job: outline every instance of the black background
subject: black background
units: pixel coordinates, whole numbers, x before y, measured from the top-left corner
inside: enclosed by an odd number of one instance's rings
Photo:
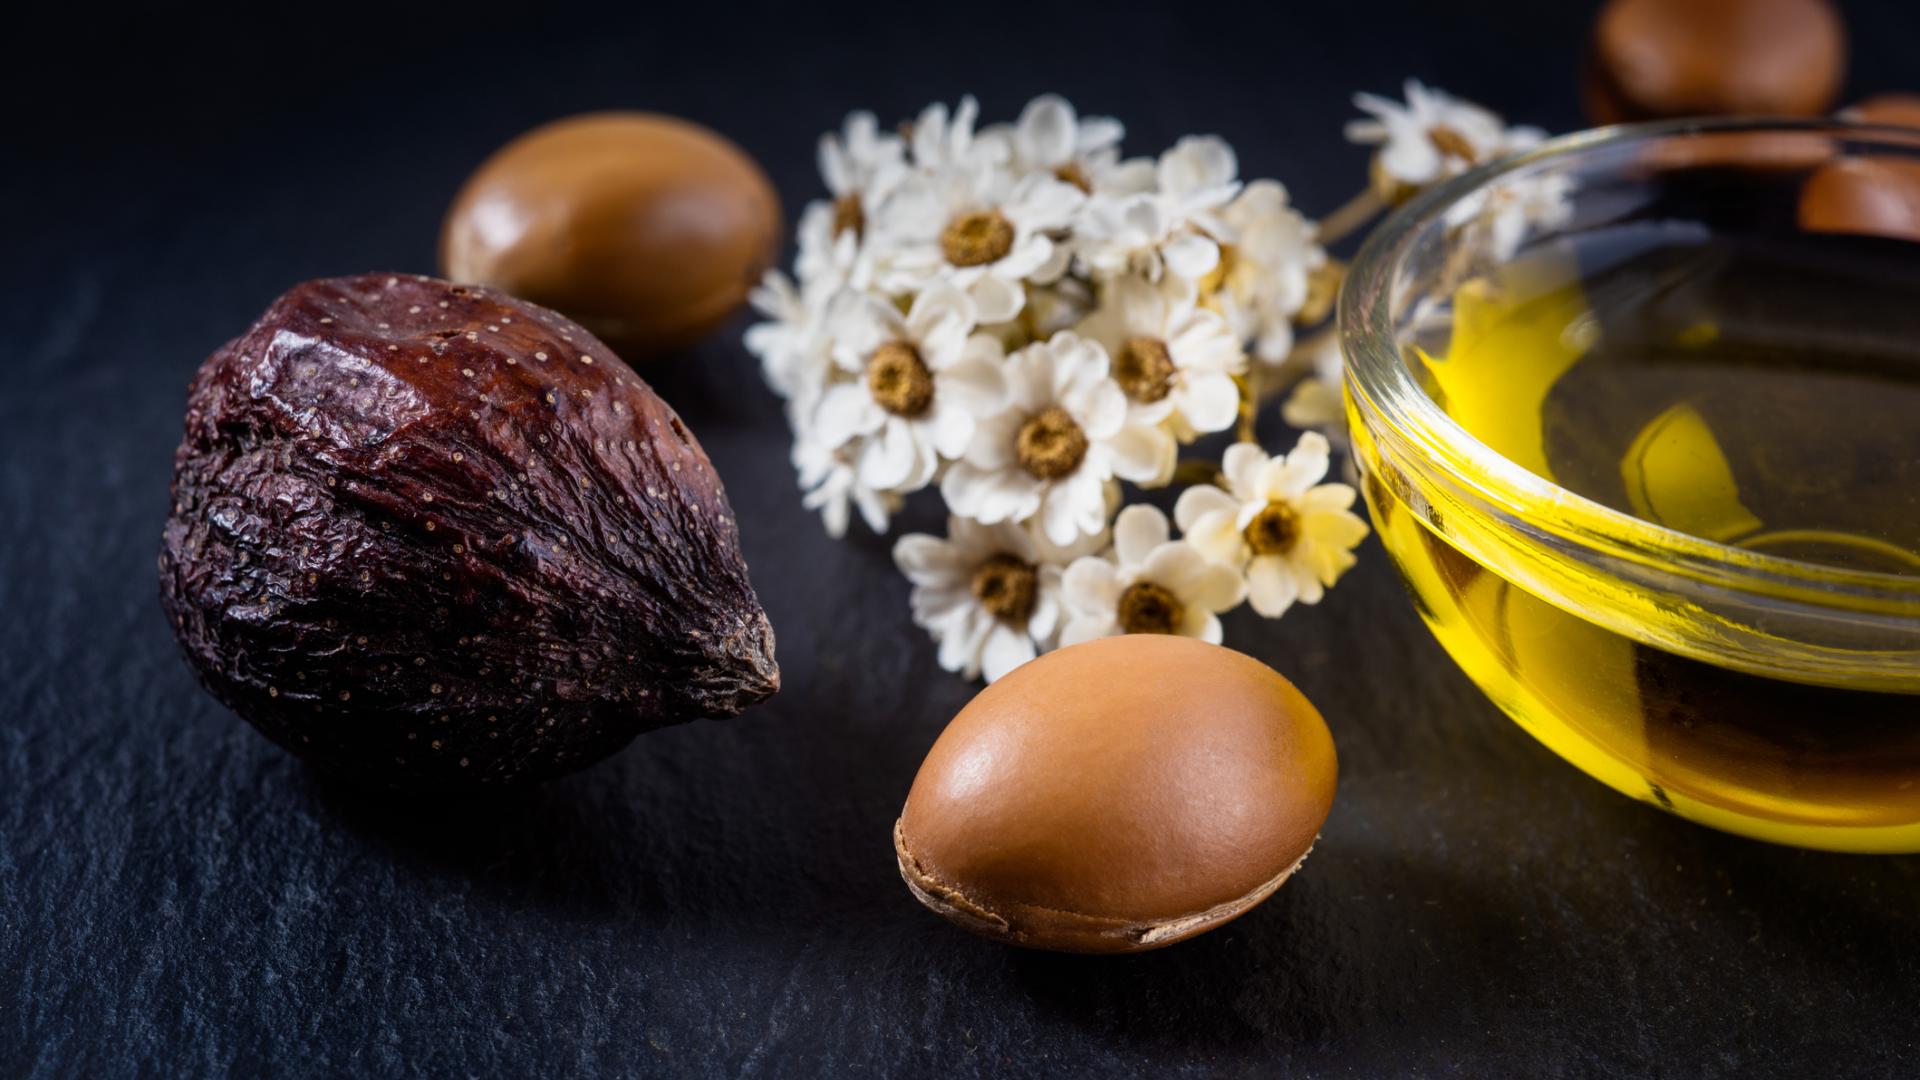
[[[153,564],[187,377],[200,360],[298,279],[366,270],[432,271],[438,217],[465,173],[496,145],[537,122],[590,107],[640,107],[682,114],[727,132],[766,165],[792,211],[814,194],[813,142],[856,106],[895,118],[972,90],[995,119],[1046,89],[1127,121],[1131,150],[1153,153],[1190,130],[1228,136],[1248,177],[1278,176],[1311,213],[1330,210],[1362,183],[1366,155],[1340,140],[1353,90],[1393,91],[1412,74],[1556,131],[1579,126],[1574,75],[1590,7],[1580,3],[1451,4],[1372,0],[1285,7],[942,4],[615,9],[303,6],[219,16],[77,10],[9,35],[0,152],[0,766],[0,1076],[672,1074],[1566,1076],[1912,1075],[1920,1006],[1920,860],[1803,853],[1716,835],[1615,795],[1552,757],[1484,701],[1423,631],[1375,542],[1325,604],[1270,622],[1233,615],[1228,641],[1286,672],[1324,709],[1343,759],[1340,797],[1308,869],[1264,907],[1220,932],[1154,955],[1102,960],[1015,952],[959,933],[917,907],[896,876],[888,832],[921,755],[975,688],[937,669],[881,538],[831,542],[798,503],[781,418],[732,329],[647,375],[693,425],[728,483],[755,580],[779,634],[786,690],[742,719],[660,731],[593,769],[499,804],[447,806],[372,798],[323,783],[203,695],[178,657],[157,606]],[[1847,5],[1856,47],[1850,97],[1912,77],[1920,13],[1891,0]]]

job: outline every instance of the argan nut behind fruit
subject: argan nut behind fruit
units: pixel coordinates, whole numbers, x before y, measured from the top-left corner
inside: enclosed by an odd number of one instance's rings
[[[1855,123],[1914,128],[1920,128],[1920,94],[1892,92],[1872,96],[1838,113],[1840,119]]]
[[[571,770],[610,754],[644,730],[699,716],[731,716],[778,689],[772,632],[749,582],[721,481],[683,421],[604,345],[563,316],[490,290],[408,275],[375,274],[302,283],[280,296],[244,334],[215,351],[192,381],[159,564],[162,603],[189,662],[210,692],[275,741],[328,771],[379,786],[443,789],[524,783]]]
[[[1018,946],[1089,953],[1137,952],[1181,941],[1238,917],[1270,895],[1300,866],[1330,809],[1338,770],[1332,740],[1318,712],[1288,681],[1250,657],[1191,639],[1160,634],[1099,639],[1046,654],[994,682],[962,710],[939,737],[917,775],[893,835],[900,872],[915,896],[929,908],[966,929]]]
[[[1845,77],[1847,46],[1843,22],[1828,0],[1608,0],[1596,18],[1583,88],[1589,114],[1596,124],[1705,115],[1815,116],[1827,112]]]
[[[737,146],[707,128],[668,116],[608,111],[559,120],[520,136],[487,159],[461,189],[445,220],[441,240],[442,271],[452,280],[489,285],[568,314],[632,360],[687,345],[709,332],[737,308],[778,255],[782,228],[778,197],[763,171]]]
[[[1827,164],[1810,176],[1802,187],[1798,207],[1798,223],[1804,231],[1877,236],[1920,242],[1920,160],[1886,155],[1844,158]]]

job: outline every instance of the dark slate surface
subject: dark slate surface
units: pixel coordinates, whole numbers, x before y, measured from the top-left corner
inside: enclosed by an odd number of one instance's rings
[[[661,731],[592,770],[497,805],[430,805],[368,797],[324,784],[201,694],[176,654],[156,603],[153,562],[187,376],[200,359],[297,279],[369,269],[430,270],[438,215],[463,174],[492,146],[541,119],[588,107],[645,105],[725,129],[765,162],[792,206],[812,193],[812,138],[860,104],[896,115],[972,88],[999,117],[1046,88],[1127,120],[1142,150],[1198,128],[1230,136],[1249,176],[1279,175],[1308,209],[1330,209],[1359,181],[1364,157],[1338,140],[1346,94],[1415,73],[1554,129],[1572,126],[1582,4],[1444,5],[1376,0],[1289,12],[1195,6],[1087,20],[1095,5],[718,12],[582,17],[557,10],[302,9],[286,16],[106,18],[11,36],[0,271],[0,467],[0,1075],[987,1075],[1611,1076],[1914,1075],[1920,989],[1920,860],[1802,853],[1719,836],[1616,796],[1551,757],[1482,700],[1421,629],[1376,545],[1327,604],[1271,624],[1236,615],[1229,639],[1293,677],[1328,715],[1343,761],[1341,796],[1309,868],[1262,909],[1223,931],[1155,955],[1106,961],[1021,953],[966,937],[918,908],[896,877],[887,834],[920,756],[973,688],[937,670],[880,540],[831,543],[797,504],[778,413],[731,333],[653,373],[727,476],[756,580],[778,630],[787,690],[745,719]],[[1894,0],[1851,5],[1861,92],[1910,74],[1916,15]]]

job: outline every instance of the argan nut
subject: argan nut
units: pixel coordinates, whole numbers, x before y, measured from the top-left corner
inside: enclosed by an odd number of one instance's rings
[[[569,315],[631,360],[686,346],[714,329],[735,310],[779,254],[782,228],[778,197],[762,169],[737,146],[707,128],[676,118],[648,113],[604,112],[559,120],[520,136],[488,158],[463,186],[444,221],[441,239],[442,272],[452,280],[485,284]]]
[[[1596,124],[1705,115],[1816,116],[1829,110],[1845,77],[1847,46],[1843,22],[1828,0],[1609,0],[1596,19],[1583,89],[1588,112]]]
[[[944,918],[988,938],[1032,948],[1091,953],[1133,953],[1172,944],[1231,921],[1268,897],[1301,865],[1331,807],[1338,769],[1331,737],[1317,710],[1285,678],[1243,654],[1180,636],[1131,635],[1097,640],[1051,652],[1009,673],[976,696],[944,730],[919,770],[893,834],[900,872],[917,899]]]
[[[438,790],[522,785],[579,768],[614,752],[643,731],[692,718],[733,716],[778,689],[772,631],[750,584],[721,480],[683,420],[605,345],[562,316],[495,291],[411,275],[371,274],[301,283],[275,300],[254,324],[203,362],[190,388],[159,563],[162,606],[189,663],[211,693],[273,740],[325,771],[364,785]]]
[[[1838,114],[1839,118],[1854,123],[1913,128],[1920,129],[1920,94],[1894,92],[1876,95],[1843,110]]]
[[[1827,164],[1811,175],[1802,187],[1798,207],[1798,223],[1804,231],[1878,236],[1920,242],[1920,160],[1885,156],[1844,158]]]

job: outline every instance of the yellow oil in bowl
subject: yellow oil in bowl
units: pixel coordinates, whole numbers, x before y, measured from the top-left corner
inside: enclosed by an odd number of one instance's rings
[[[1422,393],[1473,439],[1541,481],[1532,494],[1474,493],[1471,472],[1456,491],[1406,463],[1419,455],[1382,449],[1382,418],[1354,405],[1355,447],[1378,532],[1412,589],[1421,615],[1457,663],[1504,711],[1562,756],[1617,789],[1715,827],[1774,841],[1845,850],[1920,851],[1920,670],[1905,667],[1911,640],[1879,650],[1871,628],[1850,639],[1853,618],[1882,630],[1901,618],[1873,601],[1780,588],[1781,622],[1729,618],[1715,608],[1711,564],[1690,593],[1639,586],[1634,572],[1660,559],[1641,546],[1595,544],[1576,559],[1560,543],[1600,508],[1725,549],[1729,564],[1800,567],[1811,582],[1920,579],[1920,245],[1895,240],[1785,233],[1725,237],[1649,224],[1563,239],[1457,286],[1442,332],[1410,333],[1398,351]],[[1810,644],[1799,627],[1839,627]]]

